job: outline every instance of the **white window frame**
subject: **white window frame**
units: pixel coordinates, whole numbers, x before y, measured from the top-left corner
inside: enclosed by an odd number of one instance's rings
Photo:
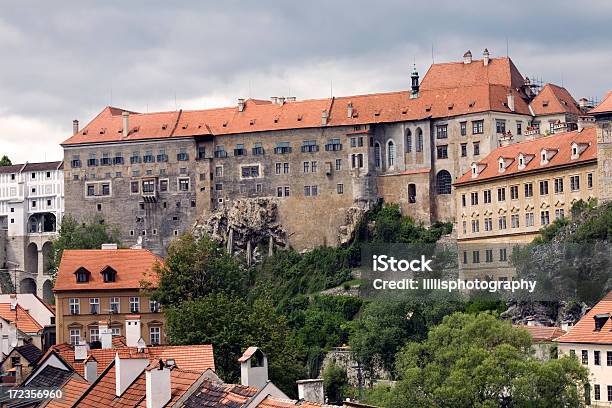
[[[161,344],[161,327],[157,326],[152,326],[149,328],[149,332],[150,344],[155,345]],[[153,341],[155,336],[157,341]]]
[[[79,315],[80,313],[80,299],[78,298],[70,298],[69,301],[69,310],[71,315]]]
[[[81,330],[79,329],[70,329],[69,332],[69,340],[70,344],[75,345],[79,344],[81,339]]]
[[[130,313],[139,313],[140,311],[140,297],[130,297],[129,300],[129,307]],[[133,305],[136,305],[136,309],[134,309]]]
[[[110,310],[114,309],[113,308],[113,304],[117,306],[116,311],[114,311],[111,313],[119,314],[121,309],[121,304],[120,297],[111,297],[109,303]]]

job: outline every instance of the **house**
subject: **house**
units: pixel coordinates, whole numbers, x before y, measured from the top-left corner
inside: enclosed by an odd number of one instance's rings
[[[148,250],[144,249],[119,249],[115,246],[107,245],[101,250],[65,250],[61,260],[54,288],[55,298],[57,343],[69,342],[75,346],[84,340],[90,344],[101,340],[102,328],[99,323],[103,319],[113,336],[125,336],[128,346],[135,347],[141,337],[146,344],[153,345],[166,344],[166,337],[164,331],[165,320],[158,303],[150,299],[142,288],[143,282],[154,288],[157,283],[156,266],[163,264],[163,260]]]
[[[557,358],[557,344],[553,341],[567,332],[558,327],[552,327],[533,325],[518,325],[514,327],[524,328],[530,335],[532,339],[532,350],[535,358],[542,360],[547,360]]]
[[[43,354],[39,348],[29,342],[20,346],[14,347],[11,351],[0,363],[0,374],[2,379],[2,383],[11,382],[19,385],[31,372],[35,368],[36,364]]]
[[[34,294],[25,293],[21,294],[10,293],[12,294],[0,294],[0,305],[7,304],[16,304],[26,311],[32,319],[42,327],[42,331],[38,334],[29,334],[34,340],[34,344],[45,352],[51,345],[55,344],[55,313],[53,307],[43,300]],[[6,354],[4,347],[1,351]],[[1,309],[7,306],[0,306]]]
[[[17,303],[17,298],[13,296],[10,303],[0,303],[0,331],[1,339],[0,350],[3,356],[8,355],[14,347],[23,345],[30,342],[38,348],[42,350],[42,336],[43,328],[32,316],[27,310]]]

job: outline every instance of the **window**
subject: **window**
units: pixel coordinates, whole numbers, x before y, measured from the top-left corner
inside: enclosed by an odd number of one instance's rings
[[[131,185],[130,190],[132,194],[136,194],[139,193],[139,183],[136,181],[132,181],[130,185]]]
[[[479,220],[472,220],[471,224],[472,226],[472,232],[474,233],[479,232]]]
[[[489,217],[484,219],[484,225],[485,231],[492,231],[492,218]]]
[[[223,184],[221,183],[216,183],[215,186],[215,191],[222,191],[223,189]]]
[[[178,181],[179,191],[189,191],[189,179],[187,178],[179,178]]]
[[[554,191],[556,194],[563,193],[563,178],[559,177],[554,179]]]
[[[547,180],[543,180],[539,182],[540,186],[540,195],[548,195],[549,192],[548,187],[548,182]]]
[[[438,145],[436,149],[437,153],[437,158],[440,159],[447,159],[448,157],[448,146],[446,145],[440,145],[439,147]]]
[[[504,216],[502,216],[498,218],[498,225],[500,230],[503,230],[507,228],[507,224],[506,217]]]
[[[330,139],[328,142],[325,146],[325,150],[328,151],[338,151],[342,150],[342,144],[340,143],[340,139],[334,138],[336,139]]]
[[[412,183],[411,182],[408,186],[407,190],[408,192],[408,202],[411,203],[416,203],[416,184]]]
[[[526,199],[528,197],[532,197],[533,195],[533,184],[531,183],[526,183],[524,186],[525,195]],[[513,199],[517,199],[518,197],[518,192],[516,197],[513,197]]]
[[[507,260],[507,249],[505,248],[500,248],[499,251],[499,260],[502,261],[502,262]]]
[[[215,145],[214,152],[214,154],[213,154],[215,158],[226,158],[228,155],[224,148],[224,145]]]
[[[571,358],[575,358],[576,357],[576,353],[574,349],[569,350],[569,353]]]
[[[421,129],[419,128],[417,129],[416,144],[416,152],[422,152],[423,150],[423,133]]]
[[[411,153],[412,151],[412,137],[410,129],[407,129],[406,132],[406,139],[405,137],[406,143],[406,151],[407,153]]]
[[[611,351],[607,351],[606,354],[607,362],[607,366],[612,366],[612,353]]]
[[[242,178],[255,178],[259,177],[259,165],[254,165],[256,166],[244,166],[241,168]]]
[[[150,300],[149,303],[149,309],[151,313],[158,313],[160,310],[160,303],[154,300]]]
[[[380,144],[377,142],[376,141],[374,148],[375,167],[378,168],[382,167],[381,166],[381,157]]]
[[[215,177],[223,177],[223,166],[215,166]]]
[[[313,173],[317,172],[318,168],[317,167],[317,161],[312,161],[311,164],[311,172],[313,172]]]
[[[90,309],[90,313],[93,314],[99,314],[100,312],[100,299],[98,298],[91,298],[89,299]]]
[[[486,249],[485,252],[485,262],[489,263],[493,262],[493,250],[491,249]]]
[[[600,351],[596,350],[594,352],[594,365],[601,365],[600,356]]]
[[[70,329],[69,334],[70,340],[70,344],[74,345],[78,345],[80,342],[81,337],[80,330],[81,329]]]
[[[595,384],[594,387],[594,400],[598,401],[601,399],[601,395],[600,386],[599,384]]]
[[[311,187],[309,186],[304,186],[304,196],[310,196],[311,194]]]
[[[516,185],[510,187],[510,195],[512,200],[514,200],[518,199],[518,185]]]
[[[121,328],[119,327],[112,327],[111,330],[111,336],[115,337],[117,336],[121,336]]]
[[[581,361],[583,365],[588,365],[588,350],[582,350],[581,353]]]
[[[472,134],[482,134],[484,131],[484,122],[483,120],[479,120],[477,121],[472,121]]]
[[[496,133],[499,134],[505,134],[506,132],[506,121],[504,120],[496,120]]]
[[[467,157],[467,145],[466,143],[462,143],[461,146],[461,157]]]
[[[389,167],[390,167],[394,166],[395,160],[395,147],[394,142],[390,140],[388,143],[387,148],[387,163]]]
[[[587,173],[587,188],[589,189],[593,188],[593,174],[591,173]]]
[[[115,313],[116,314],[120,313],[120,298],[118,297],[111,297],[110,300],[110,309],[111,313]]]
[[[478,197],[478,192],[471,192],[471,205],[473,206],[478,205],[479,195]]]
[[[337,184],[337,194],[343,194],[344,190],[343,188],[343,184],[339,183],[341,184]]]
[[[289,142],[277,142],[277,144],[275,148],[274,149],[274,153],[277,154],[286,154],[291,153],[292,150]]]
[[[246,154],[246,150],[244,146],[244,144],[237,144],[235,149],[234,150],[234,156],[245,156]]]
[[[189,158],[189,156],[186,148],[181,148],[180,147],[179,152],[177,155],[177,160],[180,161],[187,161]]]
[[[517,122],[516,125],[516,129],[517,135],[521,135],[522,133],[522,122]]]
[[[444,125],[440,125],[436,126],[436,138],[439,139],[447,139],[448,135],[448,127],[445,123]]]
[[[336,171],[340,171],[342,168],[342,160],[340,159],[336,159],[335,162],[335,167]]]
[[[77,283],[87,283],[89,280],[89,273],[86,269],[82,268],[78,270],[76,274],[76,279]]]
[[[356,147],[362,147],[363,145],[363,137],[354,137],[350,139],[351,147],[355,148]]]
[[[541,211],[541,225],[547,225],[551,222],[550,221],[549,211],[545,210],[547,211]]]
[[[452,180],[451,176],[449,172],[445,170],[441,170],[436,176],[436,180],[437,194],[451,194],[451,186]]]
[[[153,163],[154,161],[154,157],[152,152],[153,151],[149,149],[147,150],[146,150],[144,155],[143,156],[143,162],[146,163]]]
[[[466,136],[467,134],[467,122],[463,121],[465,122],[460,122],[460,135],[462,136]]]
[[[483,195],[483,200],[485,204],[491,203],[491,190],[484,190]]]
[[[303,171],[304,173],[308,173],[310,170],[310,162],[306,161],[307,162],[303,162]]]
[[[290,194],[290,190],[288,186],[283,186],[281,187],[277,187],[277,197],[288,197]]]
[[[80,300],[77,298],[70,298],[69,301],[69,306],[70,314],[73,315],[79,315],[80,313]]]
[[[130,309],[130,313],[138,313],[140,310],[140,298],[138,297],[130,297],[129,300]]]
[[[519,228],[520,226],[519,216],[518,214],[515,214],[511,215],[511,227],[514,228]]]
[[[257,185],[256,183],[255,189],[256,193],[261,193],[263,190],[262,184],[258,183]]]
[[[99,332],[99,328],[97,327],[93,328],[90,328],[90,342],[100,341]]]
[[[91,185],[87,185],[87,196],[94,196],[95,194],[95,186],[90,184]]]
[[[564,209],[562,208],[558,209],[555,209],[555,218],[556,220],[563,219],[564,217]]]
[[[462,193],[461,198],[462,207],[466,207],[466,196],[467,195],[463,194]]]
[[[570,190],[573,191],[578,191],[580,188],[580,176],[578,175],[574,175],[576,176],[570,176]]]
[[[159,345],[161,341],[161,328],[159,327],[150,327],[150,343],[153,345]]]
[[[463,251],[463,264],[467,264],[468,262],[468,255],[467,251]]]
[[[155,192],[155,181],[153,180],[143,180],[142,183],[142,190],[143,194],[151,194]]]
[[[168,180],[164,179],[159,181],[159,188],[160,192],[164,192],[168,191]]]
[[[608,385],[607,388],[607,393],[608,401],[612,401],[612,386],[610,385]]]
[[[473,251],[473,263],[480,263],[480,252],[478,251]]]
[[[501,202],[505,201],[505,189],[503,186],[502,188],[498,188],[497,192],[498,194],[498,202]]]
[[[529,212],[531,213],[525,213],[525,224],[527,227],[534,226],[534,213]]]
[[[473,155],[475,155],[475,156],[480,154],[480,147],[479,142],[473,142]]]

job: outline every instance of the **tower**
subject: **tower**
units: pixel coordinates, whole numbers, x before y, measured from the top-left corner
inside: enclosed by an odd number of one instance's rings
[[[411,98],[417,98],[419,93],[419,75],[416,68],[416,65],[414,65],[413,68],[411,75]]]

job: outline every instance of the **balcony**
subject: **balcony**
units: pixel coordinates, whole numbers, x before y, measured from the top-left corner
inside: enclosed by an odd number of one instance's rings
[[[287,154],[292,152],[292,148],[290,147],[275,147],[274,149],[274,153],[277,154]]]
[[[319,150],[319,146],[317,145],[304,145],[302,146],[301,147],[301,152],[304,153],[309,153],[318,152]]]

